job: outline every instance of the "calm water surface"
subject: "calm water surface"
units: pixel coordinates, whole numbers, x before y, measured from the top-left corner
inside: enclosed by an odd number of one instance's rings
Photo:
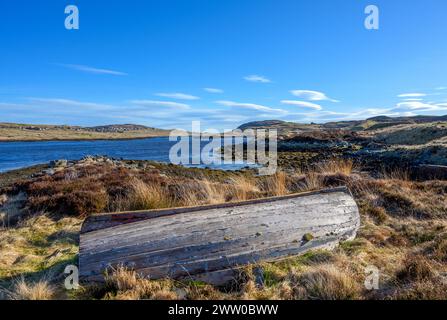
[[[39,142],[0,142],[0,172],[27,167],[34,165],[47,163],[52,160],[64,159],[69,160],[78,160],[88,155],[102,155],[115,158],[121,158],[129,160],[150,160],[169,163],[169,150],[177,142],[170,142],[168,137],[153,138],[130,140],[105,140],[83,141],[61,141]],[[239,164],[217,165],[190,165],[197,167],[209,167],[214,169],[235,170],[248,166],[254,166],[244,163]],[[202,143],[202,146],[207,143]]]

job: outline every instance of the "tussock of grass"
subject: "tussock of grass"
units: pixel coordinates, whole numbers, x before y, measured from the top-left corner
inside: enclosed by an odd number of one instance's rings
[[[40,280],[34,283],[28,283],[22,278],[15,283],[14,288],[9,297],[14,300],[51,300],[55,295],[55,291],[54,287],[44,280]]]
[[[389,299],[404,300],[447,300],[447,284],[443,283],[428,281],[417,281],[406,287],[400,288],[391,295],[384,297]]]
[[[147,184],[142,181],[138,179],[134,179],[131,183],[131,192],[126,201],[126,207],[130,210],[139,210],[161,208],[169,207],[170,203],[168,199],[164,196],[166,192],[165,188],[157,184]]]
[[[195,283],[189,282],[185,287],[176,291],[181,293],[184,289],[184,294],[180,295],[186,299],[191,300],[218,300],[229,299],[228,295],[220,291],[216,288],[211,285],[202,283]]]
[[[405,260],[403,264],[403,268],[396,275],[396,277],[399,282],[416,281],[421,281],[433,279],[435,277],[434,268],[426,258],[420,255],[409,255]]]
[[[328,175],[331,174],[340,174],[349,175],[353,172],[354,168],[354,164],[352,160],[348,159],[332,159],[332,160],[324,162],[321,164],[317,166],[317,171],[324,174]]]
[[[106,275],[105,279],[107,288],[113,288],[109,293],[105,295],[104,299],[133,300],[147,299],[156,300],[174,300],[179,298],[177,294],[173,291],[174,287],[173,282],[168,280],[158,281],[151,281],[141,277],[134,271],[123,267],[119,267]]]
[[[387,212],[386,211],[383,207],[379,206],[375,206],[370,203],[370,202],[366,201],[362,201],[359,205],[361,210],[366,214],[372,217],[379,224],[383,224],[388,218]]]
[[[350,300],[360,298],[360,288],[359,283],[355,281],[351,275],[338,269],[331,265],[323,265],[312,269],[305,273],[296,275],[292,273],[290,276],[290,283],[292,284],[293,292],[292,298],[328,300]]]
[[[254,198],[260,194],[260,190],[256,183],[254,179],[250,177],[241,176],[231,177],[230,181],[234,186],[234,192],[231,198],[241,201],[249,200]]]
[[[430,254],[433,259],[439,262],[443,263],[447,263],[447,235],[446,233],[442,233],[438,235],[437,235],[434,240],[432,244],[427,248],[427,252]]]
[[[301,186],[300,191],[313,191],[321,189],[323,186],[322,178],[319,173],[313,172],[308,172],[310,173],[306,174],[304,182]]]
[[[399,169],[393,168],[395,169],[389,170],[383,169],[381,173],[380,174],[381,178],[385,180],[395,180],[406,181],[410,181],[410,174],[408,170],[404,169]]]

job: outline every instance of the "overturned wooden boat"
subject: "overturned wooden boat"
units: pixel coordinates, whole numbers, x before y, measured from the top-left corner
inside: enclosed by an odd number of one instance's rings
[[[79,263],[81,281],[103,281],[105,271],[109,268],[123,266],[136,270],[139,274],[153,279],[166,278],[199,280],[215,284],[222,284],[233,277],[238,267],[263,261],[273,261],[304,253],[312,249],[323,248],[332,248],[342,241],[354,238],[360,225],[358,208],[347,187],[328,190],[246,201],[242,202],[186,208],[131,212],[92,216],[86,219],[81,230]]]

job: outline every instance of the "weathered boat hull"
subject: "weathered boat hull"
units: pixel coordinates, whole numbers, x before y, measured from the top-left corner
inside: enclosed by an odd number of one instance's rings
[[[309,250],[319,248],[331,248],[337,245],[340,241],[354,238],[361,222],[356,203],[346,188],[338,188],[318,192],[292,195],[234,203],[196,207],[101,215],[88,218],[84,223],[81,233],[79,262],[81,279],[85,281],[102,281],[105,270],[121,265],[134,269],[142,275],[155,279],[167,277],[177,279],[197,279],[216,284],[224,283],[232,275],[229,271],[245,265],[262,261],[272,261],[303,253]]]

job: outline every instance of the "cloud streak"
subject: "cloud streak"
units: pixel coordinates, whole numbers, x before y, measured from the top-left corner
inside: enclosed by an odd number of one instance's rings
[[[398,95],[399,98],[419,98],[427,96],[427,94],[423,93],[406,93]]]
[[[335,100],[328,97],[325,93],[317,91],[309,90],[294,90],[290,91],[290,93],[295,96],[306,100],[313,101],[323,101],[340,102],[337,100]]]
[[[272,81],[266,77],[258,75],[249,75],[244,77],[245,80],[250,82],[265,83],[269,83]]]
[[[102,69],[84,65],[68,64],[59,64],[60,66],[74,70],[92,74],[114,75],[117,76],[125,76],[129,75],[127,73],[109,69]]]
[[[414,116],[426,113],[432,114],[447,111],[447,103],[425,103],[418,101],[404,101],[406,102],[401,102],[390,108],[367,108],[350,112],[339,112],[329,111],[311,112],[298,114],[294,114],[302,117],[301,121],[315,121],[319,122],[332,121],[361,120],[377,116],[388,116],[392,117],[407,116]]]
[[[304,101],[292,100],[282,100],[281,103],[286,105],[290,105],[299,107],[308,108],[316,110],[322,110],[322,108],[320,105],[313,103]]]
[[[164,101],[146,100],[131,100],[130,103],[131,103],[138,106],[149,107],[164,107],[178,109],[185,110],[190,109],[190,105],[187,104],[168,101]]]
[[[201,98],[193,95],[182,93],[157,93],[154,95],[161,97],[169,98],[173,99],[182,100],[198,100]]]
[[[203,90],[209,93],[216,93],[214,94],[224,93],[224,90],[216,88],[203,88]]]
[[[117,107],[111,105],[91,102],[83,102],[75,100],[68,99],[54,98],[35,98],[31,97],[33,98],[28,98],[29,101],[35,104],[68,108],[78,108],[82,109],[101,110],[109,110]]]
[[[275,109],[270,107],[257,104],[236,102],[232,101],[220,100],[221,101],[216,101],[216,103],[223,106],[241,108],[248,109],[265,112],[270,113],[284,113],[287,111],[280,109]]]

